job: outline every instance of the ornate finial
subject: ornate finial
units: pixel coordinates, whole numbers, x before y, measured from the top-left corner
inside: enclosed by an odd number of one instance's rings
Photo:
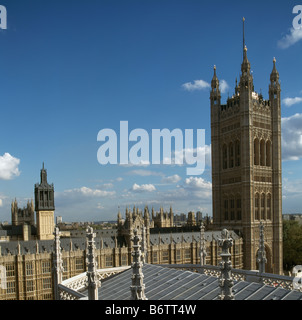
[[[220,263],[221,274],[219,280],[219,285],[221,289],[221,294],[219,295],[219,299],[222,300],[234,300],[234,296],[232,293],[232,288],[234,284],[233,281],[231,272],[232,266],[230,259],[231,255],[229,251],[233,244],[233,239],[229,237],[229,231],[225,229],[221,232],[221,239],[218,240],[218,245],[222,248],[222,252],[220,255],[222,259]]]
[[[134,251],[132,254],[133,258],[132,269],[133,273],[132,278],[132,284],[130,288],[131,290],[131,300],[147,300],[146,296],[145,295],[145,286],[143,283],[143,279],[144,277],[142,271],[143,264],[142,261],[141,252],[139,242],[141,241],[141,237],[137,235],[139,234],[138,233],[137,229],[134,229],[134,236],[130,239],[133,243],[133,247]]]
[[[142,247],[141,245],[142,249],[142,261],[144,265],[146,263],[147,253],[147,249],[146,232],[146,228],[143,224],[142,227]]]
[[[204,266],[206,263],[206,258],[207,254],[206,249],[205,232],[204,234],[205,228],[203,223],[202,221],[200,228],[200,262],[201,266]]]
[[[91,300],[98,300],[98,289],[101,285],[101,284],[98,278],[97,271],[97,266],[95,252],[95,238],[96,234],[94,233],[93,232],[93,228],[89,226],[88,227],[86,231],[87,245],[87,264],[88,268],[87,272],[88,284],[88,299]]]
[[[243,16],[243,52],[244,54],[245,42],[245,19]]]
[[[259,267],[259,271],[260,273],[264,273],[265,271],[265,265],[267,261],[266,256],[265,246],[264,241],[264,226],[262,221],[261,220],[259,227],[259,247],[257,260]]]
[[[64,272],[63,266],[62,255],[61,251],[60,236],[61,234],[58,227],[55,228],[54,237],[54,252],[53,256],[54,272],[54,295],[55,295],[54,299],[56,300],[60,300],[60,297],[58,285],[62,282],[63,278],[63,270]]]

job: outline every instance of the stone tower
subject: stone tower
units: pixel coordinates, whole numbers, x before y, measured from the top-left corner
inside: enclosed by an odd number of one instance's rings
[[[37,235],[38,239],[43,240],[49,240],[54,238],[54,212],[55,208],[54,203],[54,184],[48,184],[47,179],[47,172],[45,168],[44,169],[44,162],[42,167],[40,176],[41,180],[40,184],[37,183],[35,186],[35,207],[36,215]]]
[[[282,275],[282,204],[281,163],[281,104],[279,76],[276,66],[276,59],[273,60],[273,69],[270,77],[269,94],[269,100],[264,100],[261,94],[257,94],[254,90],[253,77],[251,71],[251,66],[247,56],[247,49],[244,44],[240,81],[236,85],[234,95],[227,100],[227,104],[222,105],[218,79],[215,66],[211,87],[210,99],[211,103],[211,129],[212,163],[213,205],[213,220],[215,228],[224,229],[232,229],[242,235],[244,240],[244,269],[256,270],[257,254],[259,247],[259,225],[262,220],[266,231],[265,246],[267,261],[267,271]]]

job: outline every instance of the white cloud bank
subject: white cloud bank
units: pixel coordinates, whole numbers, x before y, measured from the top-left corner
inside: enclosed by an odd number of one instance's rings
[[[301,40],[302,40],[302,28],[298,29],[291,28],[289,31],[289,34],[286,34],[282,39],[278,41],[278,44],[279,48],[284,49],[286,49],[295,44]]]
[[[211,84],[203,80],[196,80],[193,82],[189,82],[182,85],[182,88],[187,91],[191,92],[194,91],[198,91],[207,89],[211,88]],[[224,80],[221,80],[220,83],[220,89],[221,93],[225,93],[229,88],[229,87],[228,83]]]
[[[87,197],[104,197],[111,196],[115,195],[115,191],[109,191],[98,189],[92,189],[84,186],[84,187],[66,190],[59,195],[62,196],[69,196],[80,197],[78,196]]]
[[[0,156],[0,180],[10,180],[20,175],[20,172],[18,167],[20,163],[20,160],[12,156],[8,153],[6,153],[2,156]]]
[[[135,183],[134,185],[133,185],[131,190],[134,192],[151,192],[156,190],[155,186],[152,184],[147,184],[139,185]]]
[[[297,97],[293,98],[286,98],[282,100],[282,102],[285,106],[290,107],[293,105],[297,104],[302,102],[302,97]]]
[[[164,177],[162,180],[163,183],[172,184],[174,184],[180,181],[181,179],[181,177],[179,175],[175,174],[176,175]]]
[[[298,160],[302,158],[302,114],[298,113],[294,115],[286,118],[282,118],[281,122],[282,128],[282,160]]]

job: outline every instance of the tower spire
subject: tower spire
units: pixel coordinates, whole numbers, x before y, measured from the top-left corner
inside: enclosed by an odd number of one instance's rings
[[[245,47],[245,19],[243,16],[243,59],[244,57],[245,49],[244,51]]]

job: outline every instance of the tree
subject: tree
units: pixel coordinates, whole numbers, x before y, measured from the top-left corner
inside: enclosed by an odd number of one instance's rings
[[[302,226],[297,221],[289,220],[284,220],[283,223],[283,262],[284,270],[290,271],[294,266],[298,265],[302,265]]]

